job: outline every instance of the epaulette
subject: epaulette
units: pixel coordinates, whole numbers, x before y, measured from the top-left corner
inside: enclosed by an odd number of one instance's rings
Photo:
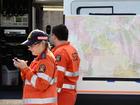
[[[43,52],[40,57],[40,59],[45,59],[46,57],[46,52]]]

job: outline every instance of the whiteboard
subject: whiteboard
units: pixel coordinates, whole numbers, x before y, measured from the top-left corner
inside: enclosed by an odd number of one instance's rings
[[[82,16],[78,15],[72,16],[71,15],[65,17],[65,23],[69,30],[69,41],[77,48],[80,55],[81,60],[80,69],[80,78],[78,82],[77,88],[80,94],[84,92],[89,93],[97,93],[122,94],[139,94],[140,92],[140,60],[139,62],[140,56],[139,54],[140,50],[140,35],[139,37],[140,29],[140,24],[139,19],[140,21],[140,16],[136,15],[122,16]],[[102,81],[101,81],[97,79],[92,81],[90,80],[83,80],[84,77],[104,78]],[[119,80],[126,78],[133,79],[131,78],[135,78],[138,80],[134,81],[118,81],[117,78],[118,78],[122,78]],[[106,78],[116,78],[112,81],[105,79]]]

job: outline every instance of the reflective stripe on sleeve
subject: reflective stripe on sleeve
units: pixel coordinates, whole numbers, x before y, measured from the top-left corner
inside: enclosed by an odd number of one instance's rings
[[[50,83],[52,85],[57,82],[57,78],[53,78]]]
[[[25,98],[27,99],[23,99],[24,104],[43,104],[56,103],[57,102],[57,98]]]
[[[61,92],[61,88],[57,88],[57,92],[60,93]]]
[[[78,71],[76,72],[72,72],[66,71],[65,74],[65,76],[76,77],[74,76],[79,76],[79,72]]]
[[[37,75],[33,75],[31,78],[31,83],[35,88],[36,81],[38,77],[43,79],[49,82],[51,85],[55,83],[56,81],[56,79],[54,79],[43,73],[37,73]],[[29,85],[30,82],[28,81],[24,81],[26,82],[24,83]]]
[[[57,70],[63,72],[65,72],[66,68],[62,66],[57,66]]]
[[[31,85],[31,84],[26,78],[25,83],[25,85]]]
[[[34,74],[31,78],[31,84],[35,87],[37,76],[35,75]]]
[[[56,78],[52,78],[49,76],[43,73],[37,73],[37,75],[38,77],[43,79],[47,81],[52,85],[52,84],[56,83]]]
[[[38,77],[48,81],[50,83],[52,79],[52,78],[47,75],[44,73],[37,73],[37,75]]]
[[[63,87],[61,88],[71,89],[75,89],[77,87],[75,85],[67,84],[63,84]]]
[[[61,89],[60,87],[59,89],[58,87],[57,89],[57,92],[60,93],[62,91],[60,90],[63,88],[67,89],[76,89],[76,85],[66,84],[63,84],[63,85]]]

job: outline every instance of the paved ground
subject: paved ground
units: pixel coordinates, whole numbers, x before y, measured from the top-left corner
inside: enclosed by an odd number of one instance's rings
[[[22,100],[20,99],[0,99],[0,105],[23,105],[22,102]]]

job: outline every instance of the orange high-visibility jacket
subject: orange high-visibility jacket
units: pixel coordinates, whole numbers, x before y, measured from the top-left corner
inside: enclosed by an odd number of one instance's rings
[[[54,54],[56,58],[57,68],[57,72],[58,70],[57,75],[58,75],[57,82],[58,91],[60,94],[63,89],[70,91],[73,90],[76,90],[76,85],[79,75],[79,69],[80,59],[76,49],[69,43],[71,42],[67,42],[63,44],[53,48],[52,51]]]
[[[23,79],[25,83],[24,86],[23,95],[23,99],[24,105],[57,105],[57,101],[56,80],[56,73],[55,58],[51,51],[45,51],[33,61],[32,61],[29,67],[30,68],[26,68],[22,70],[21,69],[21,73],[22,79]]]

